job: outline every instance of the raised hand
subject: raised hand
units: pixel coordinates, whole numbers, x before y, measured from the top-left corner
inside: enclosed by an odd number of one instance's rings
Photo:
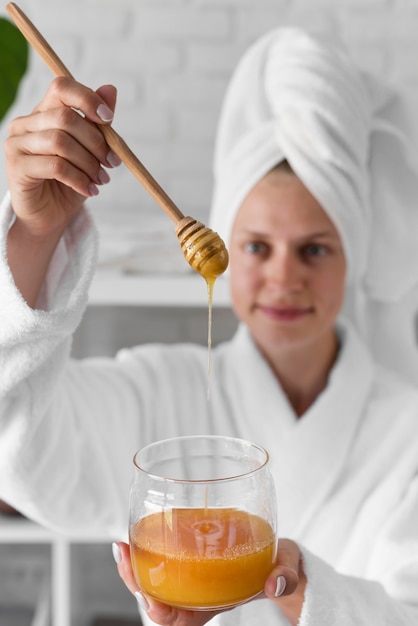
[[[120,159],[109,148],[97,125],[109,123],[112,119],[116,100],[116,89],[112,86],[103,86],[95,92],[71,79],[61,77],[53,80],[44,98],[30,115],[15,119],[9,126],[9,135],[5,142],[6,164],[12,205],[16,218],[9,232],[7,250],[9,263],[16,285],[29,306],[36,307],[39,292],[55,248],[64,231],[81,208],[85,199],[98,194],[98,186],[107,183],[110,179],[105,167],[112,167],[120,164]]]
[[[80,208],[85,198],[97,195],[99,186],[109,181],[109,175],[104,168],[120,164],[119,158],[110,151],[97,125],[112,121],[116,98],[116,89],[111,86],[103,86],[95,92],[71,79],[61,77],[53,80],[44,98],[30,115],[18,118],[11,122],[5,145],[7,172],[14,213],[32,235],[45,237],[51,233],[62,232],[74,215]]]

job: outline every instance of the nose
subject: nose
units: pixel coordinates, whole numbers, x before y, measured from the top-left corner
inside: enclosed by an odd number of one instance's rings
[[[276,251],[271,256],[266,266],[266,280],[270,287],[285,292],[294,292],[298,291],[303,287],[305,279],[305,269],[300,259],[291,249],[286,248],[281,250]]]

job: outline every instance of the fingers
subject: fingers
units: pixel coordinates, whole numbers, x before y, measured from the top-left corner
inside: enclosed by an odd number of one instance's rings
[[[267,579],[264,590],[266,595],[270,598],[275,598],[290,595],[295,591],[299,584],[301,569],[301,556],[299,548],[295,542],[285,539],[280,539],[278,546],[277,565]]]
[[[112,543],[112,550],[115,561],[117,565],[118,572],[123,581],[131,593],[134,594],[141,591],[135,580],[130,557],[130,549],[128,544],[122,542]]]
[[[294,624],[298,622],[303,602],[306,580],[303,570],[300,550],[295,542],[283,538],[278,545],[278,552],[277,565],[271,573],[266,582],[264,592],[266,596],[276,602],[289,622]],[[136,597],[139,604],[145,610],[152,621],[163,626],[202,626],[215,616],[217,612],[190,611],[168,606],[156,601],[143,593],[136,583],[132,569],[129,546],[124,543],[118,543],[113,546],[114,555],[116,560],[119,574],[127,587]]]
[[[111,179],[103,167],[113,167],[119,165],[121,161],[109,148],[100,130],[92,121],[99,123],[112,118],[116,99],[116,90],[113,86],[107,85],[100,88],[95,92],[67,78],[59,78],[54,80],[44,99],[31,115],[14,119],[9,126],[9,136],[5,143],[9,176],[13,183],[19,182],[23,185],[29,185],[33,182],[54,179],[86,197],[98,194],[97,185],[106,184]]]
[[[117,92],[116,88],[111,85],[105,85],[98,88],[96,92],[103,100],[107,104],[111,111],[114,111],[116,106]]]
[[[116,156],[111,153],[101,132],[94,124],[90,123],[72,108],[65,106],[60,106],[27,116],[18,118],[12,121],[9,126],[9,136],[25,138],[31,136],[32,140],[38,139],[44,142],[39,147],[39,153],[46,153],[63,155],[67,158],[71,156],[75,149],[77,155],[81,154],[81,148],[92,157],[106,166],[113,166],[119,162]],[[33,143],[26,147],[24,143],[19,148],[29,154],[38,154],[38,147]],[[44,140],[49,140],[49,144]]]
[[[131,564],[129,544],[121,542],[112,544],[112,549],[115,560],[117,564],[118,571],[121,578],[131,593],[135,595],[139,605],[145,610],[152,621],[163,626],[202,626],[215,616],[217,612],[205,611],[191,611],[175,608],[156,601],[142,592],[135,580]]]
[[[89,88],[71,79],[64,77],[57,77],[52,82],[45,96],[35,109],[35,112],[42,111],[55,108],[63,105],[79,111],[89,120],[97,124],[110,123],[113,119],[114,113],[113,108],[116,101],[116,91],[114,87],[108,85],[100,88],[96,92]]]
[[[57,130],[53,131],[45,131],[36,135],[32,134],[22,138],[16,138],[8,140],[5,146],[6,153],[14,152],[13,162],[11,156],[10,163],[15,172],[14,179],[16,183],[23,177],[22,183],[27,183],[28,179],[35,181],[44,180],[55,180],[64,184],[83,195],[89,195],[95,185],[103,185],[110,181],[109,175],[94,156],[64,132]]]
[[[278,545],[278,549],[277,564],[266,581],[264,589],[265,595],[276,603],[290,624],[297,625],[299,621],[305,596],[306,578],[303,568],[302,558],[301,553],[296,543],[290,540],[280,539]]]

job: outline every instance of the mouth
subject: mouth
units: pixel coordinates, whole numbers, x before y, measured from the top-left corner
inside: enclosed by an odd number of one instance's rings
[[[278,306],[256,305],[258,310],[267,317],[275,321],[288,322],[294,322],[305,318],[313,313],[313,307]]]

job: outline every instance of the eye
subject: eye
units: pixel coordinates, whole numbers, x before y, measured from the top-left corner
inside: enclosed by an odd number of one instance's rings
[[[316,258],[321,257],[327,254],[327,249],[324,245],[313,243],[312,243],[303,247],[302,253],[304,257],[311,258]]]
[[[265,255],[267,252],[267,245],[261,242],[253,241],[251,241],[246,243],[244,247],[246,252],[247,252],[252,255]]]

